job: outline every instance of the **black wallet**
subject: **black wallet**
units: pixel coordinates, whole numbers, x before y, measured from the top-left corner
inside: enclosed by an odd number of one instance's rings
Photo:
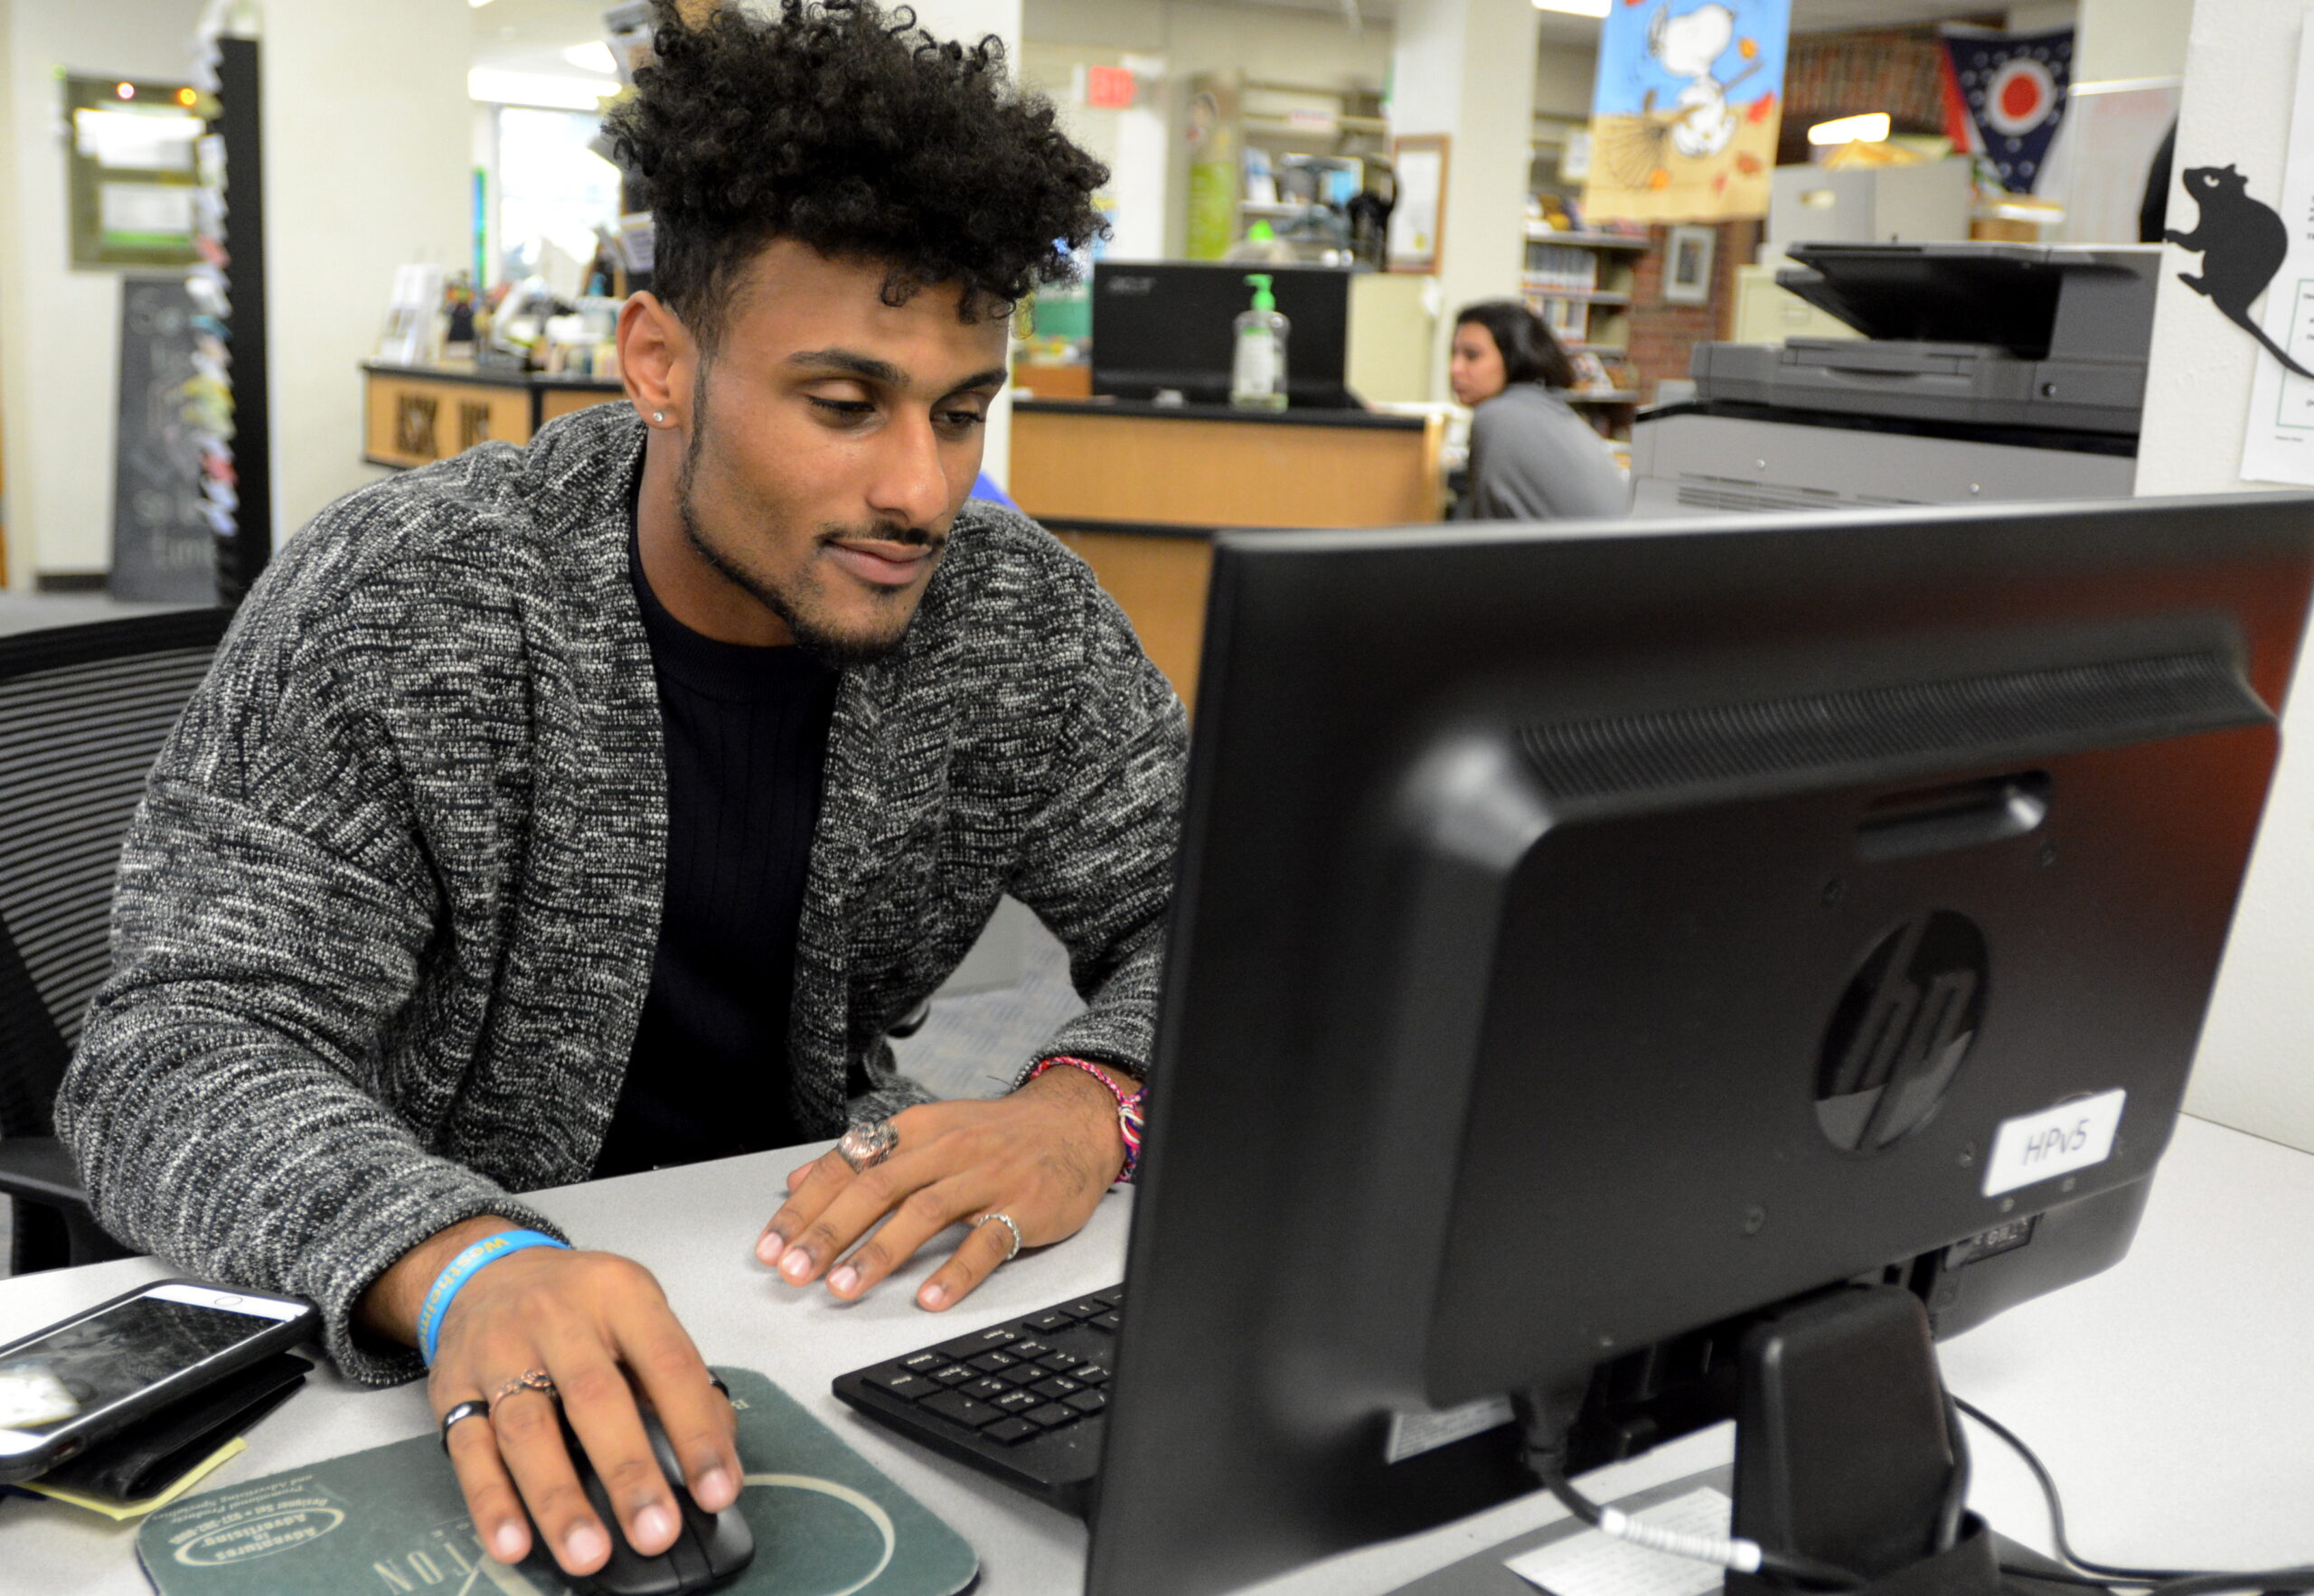
[[[120,1501],[136,1501],[160,1491],[235,1436],[245,1432],[295,1393],[314,1366],[293,1354],[278,1353],[205,1387],[183,1401],[136,1422],[43,1475],[41,1482]]]

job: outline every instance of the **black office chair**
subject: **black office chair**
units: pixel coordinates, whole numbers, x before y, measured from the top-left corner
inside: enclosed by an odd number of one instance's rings
[[[230,615],[225,609],[183,610],[0,636],[0,1194],[13,1199],[12,1272],[18,1273],[127,1255],[93,1220],[72,1159],[53,1135],[53,1098],[80,1035],[85,1009],[109,970],[108,924],[113,883],[124,833],[161,746],[210,663]]]

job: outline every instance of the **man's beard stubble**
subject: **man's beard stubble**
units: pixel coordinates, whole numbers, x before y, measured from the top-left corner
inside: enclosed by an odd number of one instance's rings
[[[695,512],[692,488],[706,432],[706,381],[703,371],[695,382],[691,431],[675,484],[676,510],[685,540],[710,568],[762,604],[781,620],[799,646],[833,668],[871,663],[891,655],[905,640],[915,607],[889,634],[863,636],[838,632],[790,595],[742,567],[710,542]],[[879,540],[911,546],[938,548],[945,542],[924,529],[881,521],[868,529],[827,525],[815,530],[815,546],[845,537]]]

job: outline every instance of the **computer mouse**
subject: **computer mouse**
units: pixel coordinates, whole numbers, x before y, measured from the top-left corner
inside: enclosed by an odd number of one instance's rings
[[[563,1435],[583,1490],[609,1533],[613,1549],[608,1563],[590,1576],[564,1576],[575,1596],[678,1596],[719,1586],[749,1565],[755,1552],[754,1536],[737,1503],[718,1515],[706,1512],[693,1502],[672,1444],[654,1414],[647,1407],[641,1412],[644,1431],[680,1511],[683,1525],[673,1544],[657,1555],[643,1555],[629,1544],[603,1484],[565,1416],[562,1424]]]

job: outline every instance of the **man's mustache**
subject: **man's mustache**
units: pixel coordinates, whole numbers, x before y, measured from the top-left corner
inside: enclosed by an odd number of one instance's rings
[[[819,536],[823,543],[842,541],[882,541],[910,547],[920,547],[936,549],[945,544],[945,534],[935,534],[927,529],[888,521],[879,521],[863,527],[823,526]]]

